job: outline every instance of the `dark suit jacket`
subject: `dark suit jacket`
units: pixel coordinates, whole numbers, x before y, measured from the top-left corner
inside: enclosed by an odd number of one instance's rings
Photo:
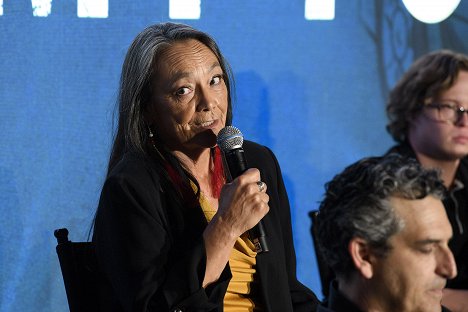
[[[118,301],[122,311],[207,311],[222,311],[223,298],[231,276],[229,265],[226,266],[219,280],[205,289],[201,287],[204,275],[206,258],[202,234],[207,224],[201,208],[187,208],[168,199],[153,163],[134,154],[126,154],[120,162],[112,171],[104,184],[96,217],[93,239],[95,243],[98,261],[105,277],[110,282],[111,295],[103,300],[109,302]],[[269,202],[270,210],[263,220],[269,245],[270,251],[257,255],[257,269],[261,286],[262,304],[266,311],[314,311],[318,301],[314,294],[296,279],[296,263],[290,218],[290,209],[279,166],[271,150],[257,144],[246,141],[243,146],[249,167],[254,167],[260,169],[263,181],[268,185]],[[119,310],[116,306],[108,310]]]
[[[338,285],[336,279],[330,283],[329,294],[328,298],[323,302],[319,305],[316,311],[319,312],[365,312],[357,306],[343,295],[338,289]],[[449,312],[451,311],[441,305],[441,312]]]

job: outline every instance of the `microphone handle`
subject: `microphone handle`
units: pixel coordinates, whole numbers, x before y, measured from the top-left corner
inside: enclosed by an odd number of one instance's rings
[[[247,170],[248,168],[243,149],[241,148],[238,148],[230,150],[224,152],[224,158],[226,163],[229,170],[229,175],[228,180],[231,181],[239,176]],[[259,223],[249,230],[249,237],[254,245],[257,253],[267,252],[269,249],[266,238],[266,233],[263,224],[262,220],[260,220]]]

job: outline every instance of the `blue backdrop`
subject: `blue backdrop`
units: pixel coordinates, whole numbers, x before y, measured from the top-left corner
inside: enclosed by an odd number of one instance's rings
[[[185,0],[188,12],[176,11],[176,0],[93,0],[102,4],[99,11],[92,8],[92,1],[39,1],[0,1],[0,210],[0,311],[68,311],[67,303],[55,247],[54,228],[69,227],[71,240],[79,241],[87,239],[105,173],[111,139],[113,111],[121,65],[128,46],[137,33],[149,24],[170,20],[187,23],[211,34],[217,41],[233,68],[237,84],[237,98],[234,108],[234,124],[240,128],[246,138],[268,146],[278,155],[291,201],[299,279],[320,295],[321,290],[310,233],[309,211],[317,209],[324,183],[345,166],[361,157],[383,153],[393,143],[385,130],[386,121],[384,107],[389,88],[416,57],[426,52],[444,47],[468,53],[468,1],[462,1],[452,15],[440,23],[428,24],[416,20],[399,0],[315,0],[324,4],[335,4],[335,8],[322,8],[328,17],[311,18],[304,9],[314,1],[206,1]]]

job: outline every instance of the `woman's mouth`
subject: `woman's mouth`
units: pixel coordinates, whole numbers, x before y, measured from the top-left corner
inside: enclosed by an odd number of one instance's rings
[[[201,122],[199,125],[203,127],[208,127],[214,123],[215,122],[214,120],[210,120],[210,121]]]
[[[204,129],[211,129],[216,128],[219,124],[219,119],[211,119],[213,120],[209,120],[198,122],[196,123],[197,127]]]

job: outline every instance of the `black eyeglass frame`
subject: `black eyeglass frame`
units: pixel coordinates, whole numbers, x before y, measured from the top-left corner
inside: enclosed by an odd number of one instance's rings
[[[460,121],[463,115],[463,113],[467,113],[468,115],[468,109],[466,109],[462,106],[461,106],[454,104],[440,103],[434,102],[436,103],[430,103],[423,105],[423,109],[425,107],[436,109],[437,109],[439,117],[440,117],[441,111],[442,108],[446,108],[450,109],[455,112],[455,119],[448,119],[440,118],[434,121],[451,122],[455,124]]]

